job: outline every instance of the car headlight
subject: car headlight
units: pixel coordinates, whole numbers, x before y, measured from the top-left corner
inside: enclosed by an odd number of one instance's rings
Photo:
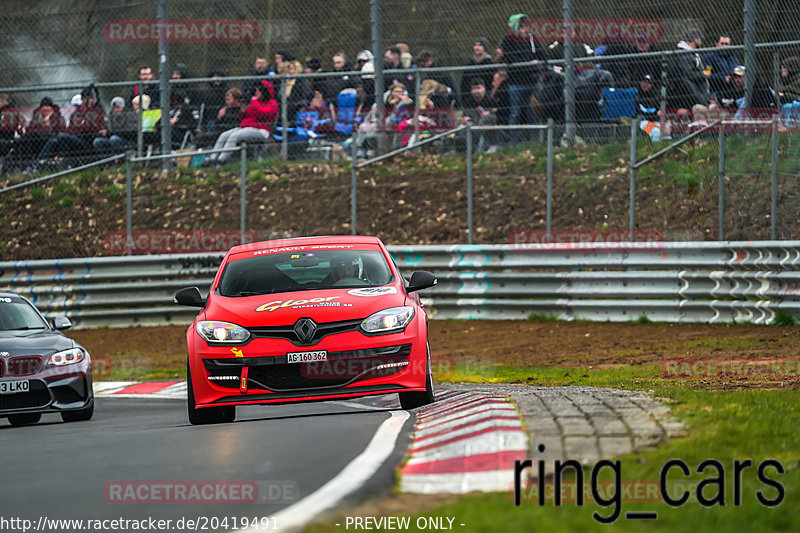
[[[77,363],[82,361],[85,359],[86,355],[83,349],[77,347],[58,352],[50,356],[49,361],[49,365],[59,366],[63,366]]]
[[[208,342],[213,343],[222,343],[237,344],[245,342],[250,338],[250,332],[241,326],[231,323],[216,321],[202,321],[197,324],[196,329],[197,333]]]
[[[386,309],[378,312],[365,319],[361,324],[361,328],[368,333],[385,333],[402,330],[409,324],[414,316],[414,308],[410,306],[397,307]]]

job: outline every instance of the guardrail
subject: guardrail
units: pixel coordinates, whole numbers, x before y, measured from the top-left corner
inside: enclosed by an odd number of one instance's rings
[[[800,314],[800,241],[755,241],[751,242],[581,243],[518,245],[449,245],[389,247],[404,274],[423,269],[435,272],[440,284],[422,295],[433,319],[523,319],[533,314],[553,316],[567,320],[629,321],[644,316],[653,321],[680,322],[747,322],[769,325],[779,313]],[[223,254],[159,255],[0,262],[0,290],[13,290],[28,296],[47,316],[68,315],[76,328],[145,325],[189,324],[197,310],[172,304],[173,292],[184,286],[196,285],[207,292]]]

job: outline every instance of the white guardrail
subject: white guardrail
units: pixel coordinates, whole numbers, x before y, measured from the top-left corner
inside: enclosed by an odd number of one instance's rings
[[[430,316],[435,319],[524,319],[533,314],[553,316],[564,320],[579,319],[620,322],[646,317],[653,321],[706,323],[725,322],[772,323],[778,313],[800,314],[800,241],[754,241],[750,242],[699,242],[503,245],[446,245],[389,247],[405,276],[416,270],[430,270],[438,276],[439,285],[422,293]],[[194,285],[207,292],[223,254],[211,254],[159,255],[0,262],[0,290],[13,290],[30,298],[46,316],[67,315],[77,328],[188,324],[198,311],[171,303],[176,289]]]

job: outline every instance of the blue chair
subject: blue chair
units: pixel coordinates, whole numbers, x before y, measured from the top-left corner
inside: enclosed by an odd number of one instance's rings
[[[787,127],[794,128],[800,126],[800,100],[795,100],[794,102],[782,104],[780,112],[780,120],[781,124]]]
[[[631,118],[636,116],[636,102],[639,91],[635,88],[620,89],[616,88],[603,88],[603,99],[604,103],[602,119],[606,121],[615,121],[624,117]]]

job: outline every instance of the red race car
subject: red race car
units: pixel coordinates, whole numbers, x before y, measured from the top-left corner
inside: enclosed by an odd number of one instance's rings
[[[430,272],[416,271],[406,283],[382,242],[374,237],[352,236],[330,236],[268,241],[237,246],[226,253],[205,301],[197,287],[184,288],[175,293],[175,303],[203,308],[187,331],[188,416],[192,425],[234,421],[236,405],[263,404],[342,399],[398,392],[403,409],[419,407],[435,400],[427,335],[427,316],[416,291],[436,285],[436,278]]]

